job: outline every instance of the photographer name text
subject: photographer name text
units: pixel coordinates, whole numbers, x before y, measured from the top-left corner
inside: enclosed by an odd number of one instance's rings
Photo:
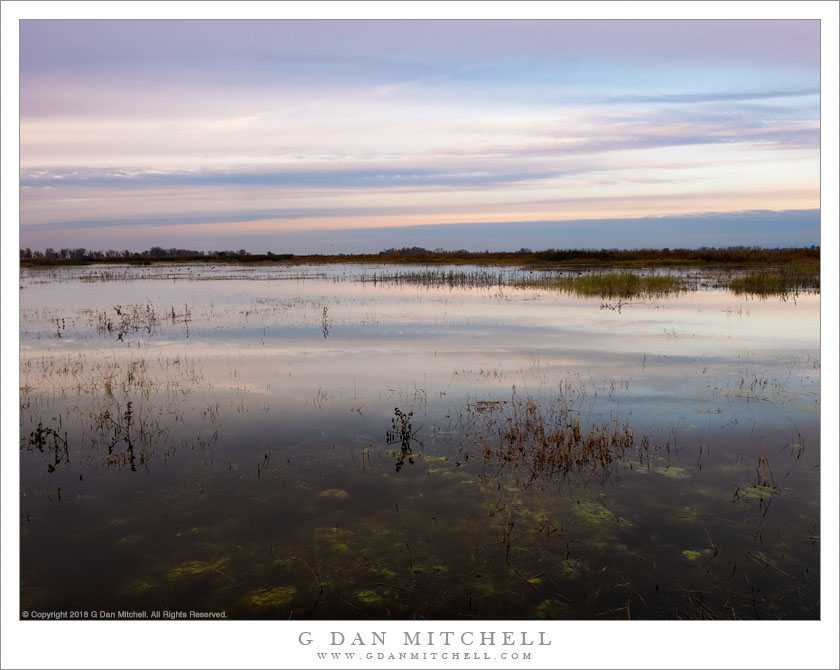
[[[549,647],[552,643],[545,632],[518,631],[465,631],[461,632],[449,631],[403,631],[397,634],[396,644],[404,647],[441,646],[522,646],[527,647],[536,646]],[[314,637],[312,632],[304,631],[298,637],[298,643],[303,646],[327,644],[331,647],[387,646],[395,644],[394,638],[389,639],[386,631],[345,633],[340,631],[330,631],[326,636]]]

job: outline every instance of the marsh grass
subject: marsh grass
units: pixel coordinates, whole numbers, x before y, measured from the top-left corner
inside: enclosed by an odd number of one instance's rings
[[[374,284],[415,285],[429,288],[444,287],[454,289],[530,288],[562,292],[583,297],[609,299],[659,298],[707,288],[729,289],[738,294],[788,297],[804,290],[820,290],[820,263],[804,262],[773,266],[764,266],[757,270],[728,267],[709,268],[702,272],[685,273],[675,269],[666,273],[652,274],[650,267],[628,270],[605,271],[601,268],[586,268],[558,271],[545,268],[539,270],[507,269],[494,272],[483,268],[463,269],[447,269],[427,268],[409,271],[386,271],[360,275],[358,281]]]
[[[786,291],[784,278],[780,274],[772,273],[754,273],[747,276],[733,279],[730,284],[730,288],[736,293],[753,293],[764,294],[781,293]]]
[[[509,285],[512,279],[507,272],[494,272],[483,269],[474,269],[470,270],[454,269],[447,270],[434,268],[425,268],[414,271],[376,272],[371,274],[363,273],[357,281],[374,284],[416,285],[428,287],[469,288],[486,288]]]
[[[416,271],[385,272],[361,275],[359,281],[375,284],[418,285],[426,287],[469,288],[535,288],[561,291],[587,297],[622,298],[661,296],[687,289],[686,283],[676,275],[648,275],[637,272],[559,273],[528,272],[512,270],[493,272],[483,269],[464,270],[460,269],[448,270],[426,268]]]
[[[801,290],[820,290],[820,267],[818,263],[799,263],[781,267],[764,269],[739,277],[732,278],[729,282],[729,289],[738,294],[750,294],[766,296],[795,294]]]
[[[738,294],[785,297],[800,291],[818,291],[820,287],[820,265],[818,256],[786,259],[783,255],[769,255],[740,262],[734,257],[725,262],[709,258],[674,258],[622,257],[610,263],[599,257],[578,257],[560,262],[539,261],[515,263],[501,260],[470,264],[452,259],[444,268],[424,257],[395,259],[391,257],[377,257],[380,268],[355,274],[317,270],[296,272],[284,264],[261,264],[201,263],[197,272],[187,266],[169,263],[151,269],[132,265],[89,271],[76,278],[84,282],[112,282],[144,279],[201,281],[220,280],[302,281],[321,279],[335,282],[352,281],[387,286],[418,286],[428,288],[474,289],[532,288],[565,292],[585,297],[608,299],[654,298],[707,288],[730,289]],[[119,338],[129,333],[154,330],[175,314],[171,306],[155,311],[151,305],[118,306],[98,314],[97,329],[100,335],[113,332]],[[69,268],[47,267],[27,271],[33,284],[69,281],[73,276]],[[175,320],[189,322],[190,314],[178,311]],[[53,324],[53,334],[62,337],[61,324]],[[414,267],[401,269],[401,265],[410,262]]]
[[[612,298],[656,297],[685,290],[684,282],[678,277],[671,275],[645,275],[629,272],[613,272],[609,273],[587,274],[581,276],[555,275],[520,281],[517,286],[552,289],[589,297]]]
[[[158,316],[154,307],[150,302],[143,305],[131,305],[127,306],[117,305],[113,307],[113,317],[106,311],[96,314],[96,330],[99,335],[115,333],[117,341],[122,341],[127,334],[145,331],[147,335],[151,335],[156,328],[161,325],[161,320]],[[172,312],[173,324],[175,320],[174,306]]]
[[[166,460],[178,448],[205,449],[218,434],[217,412],[202,415],[206,424],[193,434],[180,431],[176,426],[184,421],[184,408],[179,401],[195,391],[207,391],[209,387],[194,359],[181,354],[154,358],[132,354],[127,357],[107,358],[81,351],[66,355],[46,355],[25,358],[21,365],[21,450],[43,453],[48,474],[65,468],[72,460],[77,466],[90,467],[128,468],[134,471],[156,459]],[[73,408],[60,413],[44,398],[53,389]]]

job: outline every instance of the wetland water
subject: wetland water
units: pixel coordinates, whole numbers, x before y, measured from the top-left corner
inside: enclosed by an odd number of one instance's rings
[[[393,267],[365,265],[271,266],[194,264],[21,270],[20,276],[21,610],[224,610],[229,618],[623,619],[630,618],[819,618],[820,384],[819,293],[758,297],[713,288],[613,301],[509,283],[537,272],[459,267],[456,276],[492,274],[485,282],[423,280],[421,267],[411,280],[395,281]]]

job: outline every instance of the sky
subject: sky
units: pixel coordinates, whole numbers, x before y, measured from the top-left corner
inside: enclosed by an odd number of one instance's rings
[[[370,252],[401,245],[481,250],[755,245],[796,246],[820,244],[820,22],[812,20],[650,20],[626,21],[536,20],[182,21],[23,20],[20,25],[20,245],[35,248],[143,249],[153,246],[303,253]]]

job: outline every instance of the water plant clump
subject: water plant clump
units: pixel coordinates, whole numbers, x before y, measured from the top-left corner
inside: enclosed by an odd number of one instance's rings
[[[562,399],[547,409],[531,397],[521,398],[514,392],[510,402],[482,405],[481,411],[475,410],[478,428],[469,434],[468,441],[479,445],[485,461],[496,461],[501,465],[517,465],[527,468],[532,480],[545,473],[606,469],[616,460],[624,460],[632,448],[640,464],[649,463],[649,441],[646,435],[636,448],[632,429],[628,423],[622,424],[617,421],[584,427],[578,415]],[[488,438],[493,434],[497,437],[496,442]]]
[[[322,498],[329,498],[334,499],[341,500],[349,498],[350,494],[346,490],[340,489],[327,489],[319,492],[318,496]]]
[[[51,452],[53,456],[53,462],[47,464],[48,472],[53,473],[62,462],[66,463],[70,462],[67,432],[62,435],[56,430],[50,427],[44,427],[40,421],[37,427],[30,434],[28,440],[24,442],[24,448],[34,448],[43,453],[47,450]]]
[[[393,454],[395,461],[395,469],[398,473],[402,468],[407,457],[410,464],[414,464],[413,453],[411,447],[412,441],[417,441],[415,436],[417,431],[413,429],[411,421],[414,411],[404,412],[397,407],[392,418],[392,428],[386,431],[386,440],[387,444],[393,444],[399,441],[400,447],[400,451]]]
[[[228,567],[230,563],[229,559],[225,558],[221,558],[212,562],[198,561],[187,561],[167,572],[167,577],[171,580],[177,581],[186,578],[204,576],[212,573],[225,574],[221,571]]]
[[[413,410],[406,413],[402,411],[397,407],[394,411],[394,416],[392,419],[392,428],[386,432],[386,440],[388,444],[399,442],[403,448],[408,448],[414,436],[414,432],[412,428],[411,420],[413,416]]]
[[[262,589],[252,592],[249,597],[250,603],[259,608],[278,608],[288,606],[292,601],[297,592],[296,588],[292,586],[283,586],[270,589]]]
[[[148,303],[144,305],[114,305],[112,315],[106,310],[96,314],[96,330],[99,335],[115,334],[118,341],[123,341],[126,335],[145,331],[148,337],[160,326],[161,320],[152,304]],[[173,324],[176,318],[173,306],[172,311]]]
[[[615,523],[615,515],[603,505],[595,502],[581,502],[575,508],[576,516],[582,520],[591,523],[596,524]]]
[[[355,600],[360,603],[370,605],[377,604],[382,602],[382,596],[372,590],[362,590],[355,593]]]

